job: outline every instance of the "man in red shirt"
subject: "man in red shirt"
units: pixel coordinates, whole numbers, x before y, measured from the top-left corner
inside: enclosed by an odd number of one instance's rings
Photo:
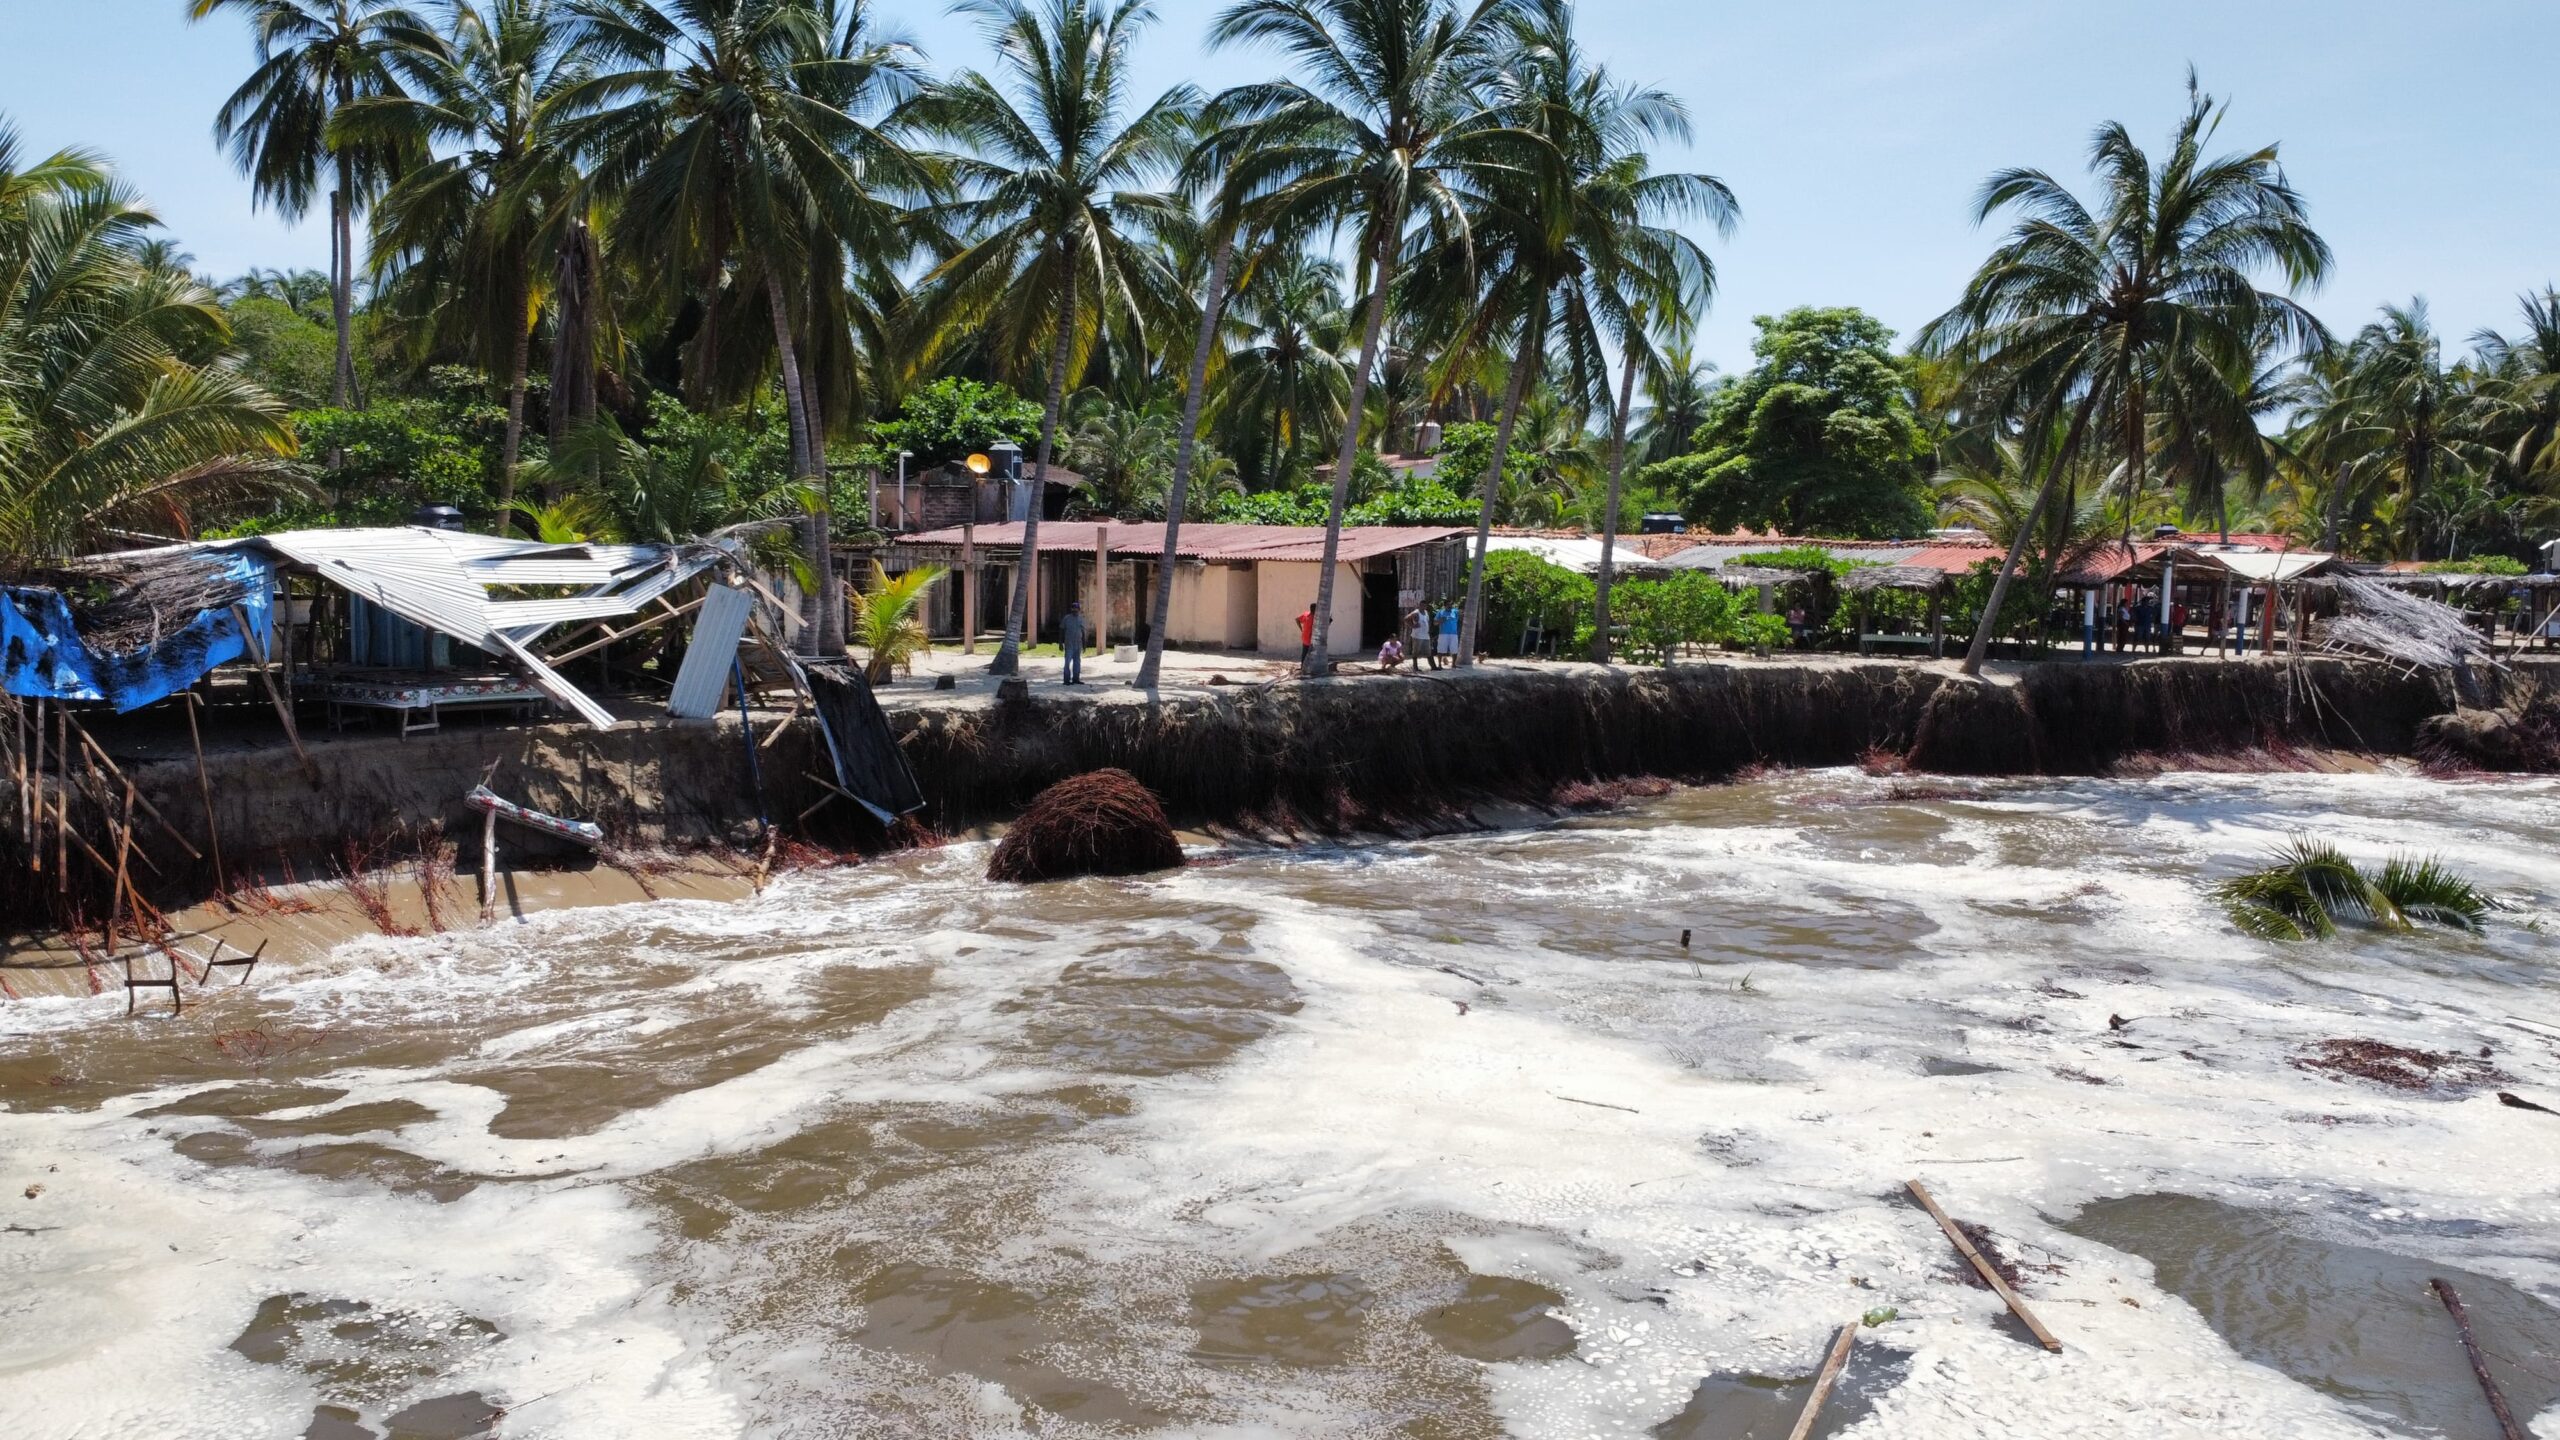
[[[1312,652],[1315,618],[1312,602],[1297,618],[1302,644],[1300,661],[1302,666]]]

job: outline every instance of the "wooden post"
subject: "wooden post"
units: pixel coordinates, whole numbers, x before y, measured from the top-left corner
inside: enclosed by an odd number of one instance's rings
[[[34,842],[33,818],[29,777],[27,763],[29,756],[28,726],[25,705],[13,697],[8,702],[13,724],[13,744],[11,752],[12,781],[17,795],[22,840],[32,849]],[[41,871],[40,859],[34,868]]]
[[[1097,659],[1110,648],[1109,633],[1108,535],[1109,525],[1107,521],[1095,524],[1096,547],[1095,610],[1093,618],[1093,632]]]
[[[129,791],[133,788],[126,776],[83,727],[74,724],[73,728],[86,753],[105,774],[126,785]],[[202,860],[203,856],[149,800],[136,798],[141,810],[193,859]]]
[[[107,953],[112,956],[116,948],[116,921],[122,910],[129,876],[129,860],[132,850],[132,820],[135,796],[134,788],[128,780],[121,824],[117,828],[118,848],[110,906],[105,923],[105,941]],[[136,914],[136,937],[139,941],[140,916]]]
[[[2431,1279],[2431,1287],[2455,1322],[2461,1343],[2475,1376],[2499,1425],[2503,1440],[2531,1440],[2513,1416],[2506,1400],[2487,1367],[2461,1300],[2449,1282],[2441,1278]]]
[[[963,577],[961,622],[963,633],[962,654],[975,655],[979,624],[978,612],[980,581],[974,544],[974,518],[963,522],[961,565]]]
[[[227,872],[220,849],[217,822],[196,710],[201,703],[201,696],[191,688],[186,694],[188,720],[206,826],[215,870],[218,890],[228,893]]]
[[[56,705],[54,749],[57,769],[57,784],[55,797],[56,839],[56,879],[58,892],[67,892],[67,845],[70,829],[68,814],[68,798],[71,782],[69,758],[67,705]]]
[[[1944,589],[1943,585],[1931,592],[1929,619],[1931,628],[1931,654],[1934,659],[1944,659],[1945,640]]]
[[[279,690],[274,676],[269,668],[267,655],[243,606],[236,604],[231,607],[231,613],[256,666],[260,678],[279,716],[289,740],[306,774],[316,790],[321,784],[319,772],[300,741],[289,702]]]
[[[42,873],[44,866],[42,839],[46,815],[46,801],[43,791],[43,776],[49,701],[40,695],[37,699],[33,726],[34,734],[32,756],[28,771],[27,785],[34,803],[32,827],[29,833],[29,846],[35,872]]]
[[[2062,1349],[2061,1342],[2046,1329],[2018,1295],[2008,1286],[1995,1269],[1948,1216],[1918,1180],[1907,1181],[1908,1189],[1949,1238],[1960,1254],[2046,1350],[2057,1353]]]
[[[1789,1436],[1789,1440],[1808,1440],[1818,1416],[1846,1363],[1862,1321],[1854,1319],[1841,1329],[1824,1365],[1819,1373],[1806,1404]]]
[[[2274,635],[2279,613],[2278,593],[2275,581],[2270,579],[2266,586],[2260,622],[2261,653],[2272,656],[2274,652]]]

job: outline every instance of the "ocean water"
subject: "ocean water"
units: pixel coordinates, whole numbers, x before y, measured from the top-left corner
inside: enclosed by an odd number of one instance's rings
[[[1871,1313],[1820,1436],[2495,1436],[2428,1278],[2459,1285],[2520,1418],[2560,1437],[2560,1117],[2502,1104],[2499,1091],[2560,1108],[2560,783],[2295,776],[1921,783],[1826,771],[1690,792],[1549,828],[1366,847],[1217,856],[1165,878],[994,888],[975,845],[786,879],[756,899],[552,913],[495,930],[361,942],[162,1017],[125,1020],[120,996],[0,1004],[0,1436],[471,1436],[1784,1436],[1837,1327]],[[2302,832],[2369,858],[2436,852],[2510,903],[2484,938],[2371,936],[2286,948],[2236,934],[2203,887]],[[2033,1346],[1903,1190],[1915,1177],[2010,1259],[2061,1354]],[[2306,1064],[2335,1040],[2376,1041],[2436,1056],[2432,1084],[2408,1090]]]

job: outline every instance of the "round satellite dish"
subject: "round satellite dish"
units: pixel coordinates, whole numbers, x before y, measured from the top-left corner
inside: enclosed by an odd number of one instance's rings
[[[966,466],[974,474],[984,476],[992,469],[992,460],[985,454],[974,453],[967,457]]]

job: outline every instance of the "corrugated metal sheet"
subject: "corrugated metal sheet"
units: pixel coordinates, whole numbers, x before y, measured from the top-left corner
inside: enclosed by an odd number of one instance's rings
[[[668,706],[669,715],[679,719],[711,719],[723,705],[732,677],[732,663],[754,602],[747,593],[724,585],[713,584],[699,613]]]

